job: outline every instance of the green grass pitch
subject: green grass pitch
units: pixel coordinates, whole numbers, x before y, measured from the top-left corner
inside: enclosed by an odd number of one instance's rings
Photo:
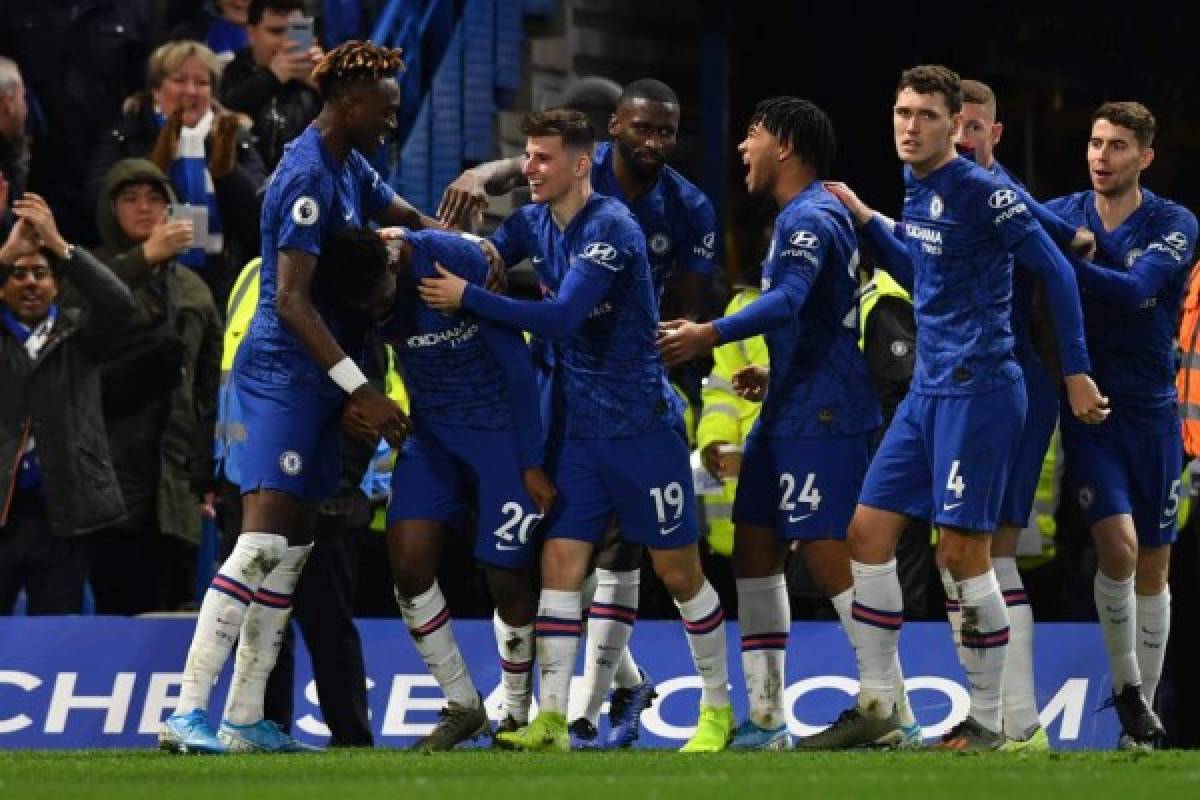
[[[1038,755],[911,753],[848,753],[826,754],[764,753],[691,756],[654,751],[536,755],[474,750],[426,756],[391,750],[343,751],[301,756],[184,757],[153,752],[104,750],[64,752],[0,751],[0,799],[55,800],[59,798],[185,800],[192,798],[278,800],[289,798],[463,800],[591,800],[639,800],[643,798],[805,800],[820,798],[952,799],[1067,800],[1200,798],[1200,752],[1118,753],[1057,753]]]

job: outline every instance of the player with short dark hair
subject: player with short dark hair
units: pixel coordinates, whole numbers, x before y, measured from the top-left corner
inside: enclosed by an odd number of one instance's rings
[[[699,726],[685,751],[724,750],[734,723],[727,690],[723,614],[717,595],[702,573],[696,542],[699,535],[686,442],[679,436],[676,411],[663,398],[664,372],[655,347],[658,316],[643,234],[623,203],[591,191],[592,149],[577,132],[591,129],[583,113],[558,110],[529,115],[524,126],[527,137],[524,170],[534,202],[512,214],[490,240],[506,266],[535,255],[548,299],[531,304],[487,292],[450,274],[422,282],[422,298],[437,309],[465,308],[479,316],[533,332],[554,342],[563,439],[555,456],[554,479],[560,490],[558,511],[547,521],[542,558],[543,586],[536,625],[540,677],[539,714],[529,725],[514,732],[497,734],[498,745],[530,750],[569,748],[566,717],[569,686],[582,628],[581,588],[592,551],[615,512],[627,540],[648,546],[655,569],[680,608],[703,688]]]
[[[1009,302],[1014,255],[1040,273],[1056,313],[1055,325],[1071,409],[1084,421],[1097,424],[1107,416],[1106,402],[1090,379],[1077,292],[1069,265],[1034,217],[1021,195],[955,152],[954,142],[961,124],[962,89],[957,74],[942,66],[923,66],[903,71],[893,107],[893,130],[898,156],[906,166],[903,220],[895,227],[873,212],[844,186],[832,187],[852,211],[867,242],[880,251],[889,273],[914,289],[918,336],[913,384],[884,437],[868,471],[849,532],[854,588],[855,643],[861,676],[859,700],[823,735],[829,746],[867,745],[896,728],[892,667],[904,614],[894,558],[896,540],[912,516],[940,526],[939,555],[954,577],[964,617],[960,655],[971,684],[970,715],[952,729],[940,746],[951,749],[995,749],[1003,743],[1000,716],[1003,667],[1009,634],[1007,612],[990,560],[991,536],[999,524],[1000,503],[1025,420],[1026,393],[1013,352]]]
[[[731,746],[735,749],[791,749],[784,700],[786,648],[791,619],[784,568],[790,546],[800,544],[815,581],[831,599],[850,636],[853,583],[845,537],[869,460],[872,436],[883,420],[857,338],[858,252],[852,217],[820,181],[831,169],[835,148],[834,126],[824,112],[808,100],[780,96],[758,103],[739,149],[747,167],[746,184],[752,194],[769,194],[780,208],[762,273],[764,294],[736,314],[703,325],[680,320],[665,323],[659,346],[667,365],[697,357],[718,345],[765,333],[771,374],[762,412],[746,442],[733,513],[735,525],[733,563],[737,583],[742,656],[749,706],[748,719],[739,727]],[[759,367],[736,373],[735,386],[762,396]],[[895,734],[897,746],[920,742],[920,728],[911,717]]]
[[[718,233],[714,209],[706,196],[667,163],[676,144],[681,110],[676,92],[660,80],[646,78],[633,81],[622,92],[607,127],[613,142],[599,144],[592,164],[592,190],[618,199],[630,209],[644,234],[659,311],[665,294],[670,294],[675,312],[694,320],[706,316],[705,302],[714,274]],[[654,699],[653,681],[635,664],[628,646],[639,602],[642,549],[622,542],[615,528],[601,549],[594,572],[585,585],[585,601],[590,585],[595,587],[588,619],[582,690],[586,695],[582,717],[571,722],[573,742],[580,747],[596,746],[599,711],[612,686],[607,747],[628,746],[639,734],[639,715]],[[467,171],[446,189],[438,215],[446,223],[456,222],[471,208],[486,206],[486,195],[510,191],[521,178],[522,158],[518,157],[480,165]],[[682,413],[682,404],[671,385],[664,385],[664,397]]]
[[[243,531],[204,598],[185,669],[179,705],[160,731],[160,746],[170,751],[215,753],[233,750],[290,751],[300,746],[263,717],[263,692],[289,615],[292,593],[311,547],[317,506],[337,489],[342,423],[355,434],[401,442],[410,424],[397,405],[369,384],[352,357],[360,354],[370,321],[367,312],[395,286],[387,269],[352,287],[332,273],[344,267],[329,265],[325,247],[355,247],[359,233],[338,233],[369,221],[419,228],[430,223],[383,182],[366,160],[395,128],[399,89],[394,76],[403,66],[399,51],[352,40],[327,54],[313,72],[325,96],[321,113],[309,128],[289,146],[268,184],[262,210],[262,260],[259,305],[233,367],[234,388],[248,434],[242,465]],[[210,691],[235,641],[239,642],[233,680],[218,740],[207,718]],[[343,289],[354,289],[349,295],[328,294],[315,279],[317,274]]]
[[[419,280],[437,275],[434,264],[440,264],[473,284],[485,285],[489,262],[471,234],[386,229],[397,257],[400,291],[380,334],[394,347],[411,401],[414,431],[405,442],[393,470],[387,536],[396,597],[415,646],[449,700],[434,730],[415,744],[414,750],[443,751],[490,731],[488,717],[451,631],[449,610],[436,578],[446,528],[469,529],[468,515],[475,517],[475,556],[483,566],[498,618],[507,628],[532,627],[537,602],[531,569],[538,547],[537,525],[552,505],[555,490],[543,472],[543,435],[534,369],[528,347],[518,331],[465,313],[445,314],[429,308],[416,295]],[[523,663],[527,673],[533,652],[520,653],[498,624],[497,641],[502,665]]]
[[[1046,205],[1070,223],[1088,228],[1096,237],[1095,261],[1074,260],[1083,299],[1088,348],[1097,360],[1096,382],[1113,398],[1113,414],[1103,426],[1089,429],[1063,414],[1062,441],[1073,489],[1096,545],[1098,565],[1093,592],[1112,673],[1113,699],[1122,727],[1121,747],[1151,748],[1165,733],[1152,708],[1170,630],[1170,595],[1167,581],[1171,547],[1177,536],[1177,515],[1186,489],[1181,483],[1183,456],[1176,386],[1176,328],[1196,245],[1197,219],[1189,210],[1140,186],[1141,175],[1154,161],[1155,116],[1139,102],[1112,102],[1101,105],[1093,115],[1086,156],[1093,189],[1053,200]]]

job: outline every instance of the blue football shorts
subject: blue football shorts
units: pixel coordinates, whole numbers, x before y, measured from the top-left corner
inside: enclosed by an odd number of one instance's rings
[[[780,538],[786,540],[844,539],[871,458],[871,432],[850,435],[777,438],[757,434],[757,425],[746,441],[733,510],[733,520],[736,525],[750,525],[774,529]]]
[[[654,549],[675,549],[695,543],[699,537],[697,507],[690,466],[688,447],[673,426],[659,431],[622,439],[589,439],[567,438],[562,443],[553,478],[559,493],[556,508],[547,521],[546,538],[571,538],[599,545],[614,513],[618,519],[624,541],[642,544]]]
[[[1089,526],[1110,516],[1128,514],[1132,516],[1140,546],[1151,548],[1172,544],[1177,538],[1177,517],[1184,489],[1181,483],[1183,456],[1180,422],[1172,407],[1154,419],[1133,419],[1121,413],[1118,401],[1114,397],[1112,414],[1103,424],[1092,426],[1079,422],[1065,406],[1062,416],[1062,441],[1071,490],[1075,493],[1085,520]]]
[[[475,512],[477,523],[474,555],[480,563],[511,569],[529,567],[537,553],[540,513],[525,490],[517,457],[515,433],[511,429],[483,430],[436,425],[425,425],[417,428],[406,440],[398,456],[392,475],[392,493],[387,513],[388,527],[401,520],[432,520],[442,522],[462,530],[468,527],[469,512]]]
[[[246,431],[245,442],[241,444],[240,487],[242,494],[267,489],[284,492],[303,501],[317,503],[327,499],[336,492],[341,471],[341,421],[346,395],[307,355],[265,347],[249,336],[242,343],[235,358],[231,379]]]
[[[900,405],[868,469],[859,500],[860,504],[967,531],[993,533],[999,524],[1001,501],[1020,441],[1026,414],[1026,395],[1023,381],[1019,380],[978,395],[933,396],[910,391]]]

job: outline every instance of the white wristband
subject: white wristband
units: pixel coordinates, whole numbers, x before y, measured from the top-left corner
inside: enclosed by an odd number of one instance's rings
[[[328,371],[329,376],[346,394],[351,394],[368,381],[356,363],[349,357],[345,357]]]

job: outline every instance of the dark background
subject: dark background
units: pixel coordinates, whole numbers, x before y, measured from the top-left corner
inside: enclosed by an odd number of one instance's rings
[[[908,2],[902,5],[726,2],[710,2],[707,24],[729,32],[728,77],[727,218],[736,247],[729,260],[737,265],[749,257],[751,232],[757,230],[765,210],[746,196],[740,160],[734,150],[757,100],[786,93],[812,99],[832,117],[839,139],[834,175],[852,185],[868,204],[894,216],[902,202],[901,172],[892,141],[890,109],[900,71],[917,63],[940,63],[990,85],[998,95],[998,118],[1006,127],[996,157],[1042,199],[1089,188],[1084,156],[1091,112],[1105,100],[1138,100],[1157,116],[1156,160],[1143,177],[1143,185],[1196,211],[1200,204],[1200,114],[1194,101],[1197,93],[1196,44],[1200,28],[1184,5],[1153,2],[1111,4],[1097,3]]]

